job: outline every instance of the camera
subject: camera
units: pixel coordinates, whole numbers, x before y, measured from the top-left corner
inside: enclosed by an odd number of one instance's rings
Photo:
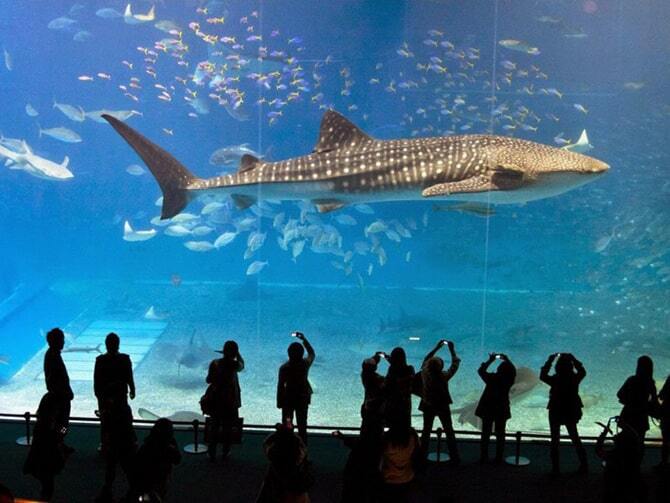
[[[382,351],[379,351],[375,353],[377,355],[381,358],[386,358],[386,353]]]
[[[502,357],[502,355],[498,353],[498,354],[495,355],[495,359],[501,359]]]
[[[295,331],[291,333],[291,336],[293,337],[297,337],[301,334],[299,333],[301,332]]]
[[[448,345],[449,341],[445,339],[445,340],[442,341],[443,346],[444,345]]]

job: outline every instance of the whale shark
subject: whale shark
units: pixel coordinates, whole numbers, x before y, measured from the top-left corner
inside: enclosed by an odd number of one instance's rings
[[[170,154],[129,126],[109,115],[102,115],[143,160],[156,179],[163,193],[161,219],[168,219],[180,213],[190,201],[202,195],[229,194],[240,210],[249,207],[261,196],[269,200],[311,200],[320,212],[332,211],[347,205],[368,202],[435,199],[461,200],[497,204],[523,203],[561,194],[591,181],[608,171],[610,165],[589,156],[521,139],[490,135],[461,135],[413,139],[381,140],[371,137],[334,110],[327,110],[322,118],[317,145],[310,154],[275,162],[265,161],[251,155],[242,155],[238,172],[205,179],[197,177]]]

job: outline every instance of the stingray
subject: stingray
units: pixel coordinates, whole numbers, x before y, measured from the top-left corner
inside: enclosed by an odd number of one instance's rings
[[[510,390],[510,404],[512,405],[520,400],[524,397],[536,386],[539,381],[537,374],[529,368],[525,367],[517,368],[515,381]],[[459,414],[458,420],[460,424],[468,423],[477,429],[481,430],[481,419],[474,414],[480,400],[475,400],[460,408],[455,409],[451,412]]]
[[[168,416],[160,416],[148,410],[143,408],[138,408],[138,414],[142,419],[146,420],[150,420],[154,421],[164,417],[172,421],[183,422],[190,422],[197,420],[204,423],[205,417],[201,414],[196,412],[190,411],[177,411]]]
[[[201,368],[212,360],[215,352],[202,340],[196,340],[196,331],[194,328],[187,347],[181,352],[177,361],[178,365],[178,376],[182,366],[190,369]]]

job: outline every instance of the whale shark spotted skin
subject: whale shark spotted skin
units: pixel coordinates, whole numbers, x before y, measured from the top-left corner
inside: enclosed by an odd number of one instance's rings
[[[153,174],[164,194],[161,218],[171,218],[183,210],[189,201],[202,194],[229,193],[239,208],[249,207],[260,197],[271,200],[311,200],[320,212],[331,211],[351,203],[426,199],[450,199],[501,204],[523,203],[560,194],[593,180],[610,169],[607,164],[588,156],[520,139],[489,135],[464,135],[414,139],[380,140],[372,138],[337,112],[330,110],[323,115],[318,142],[312,153],[282,161],[268,162],[249,155],[242,156],[238,173],[202,179],[195,176],[170,154],[124,123],[108,115],[102,115],[139,155]]]

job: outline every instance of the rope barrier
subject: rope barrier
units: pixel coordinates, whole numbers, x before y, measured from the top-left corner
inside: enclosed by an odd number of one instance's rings
[[[29,429],[30,423],[37,419],[37,415],[27,412],[23,414],[7,413],[0,413],[0,423],[17,423],[20,418],[26,422],[26,437],[31,438]],[[506,433],[506,438],[513,436],[519,441],[524,440],[544,440],[548,441],[552,438],[549,433],[529,432],[518,431],[514,433]],[[308,430],[315,432],[331,432],[335,430],[354,432],[359,432],[361,427],[349,426],[317,425],[309,425]],[[276,423],[270,424],[244,424],[243,431],[274,431]],[[89,423],[100,423],[100,419],[96,417],[70,417],[70,425],[80,423],[83,427]],[[480,436],[482,432],[473,430],[454,430],[457,436],[465,437]],[[178,428],[185,429],[193,428],[195,421],[172,421],[173,425]],[[157,421],[153,420],[134,419],[133,424],[137,426],[147,426],[152,425]],[[659,437],[645,438],[645,445],[660,444],[663,439]],[[580,436],[581,441],[594,442],[598,440],[598,436],[588,436]],[[444,433],[441,427],[431,431],[431,434],[436,435]],[[569,435],[561,435],[560,440],[570,440]],[[198,420],[198,430],[205,425]]]

